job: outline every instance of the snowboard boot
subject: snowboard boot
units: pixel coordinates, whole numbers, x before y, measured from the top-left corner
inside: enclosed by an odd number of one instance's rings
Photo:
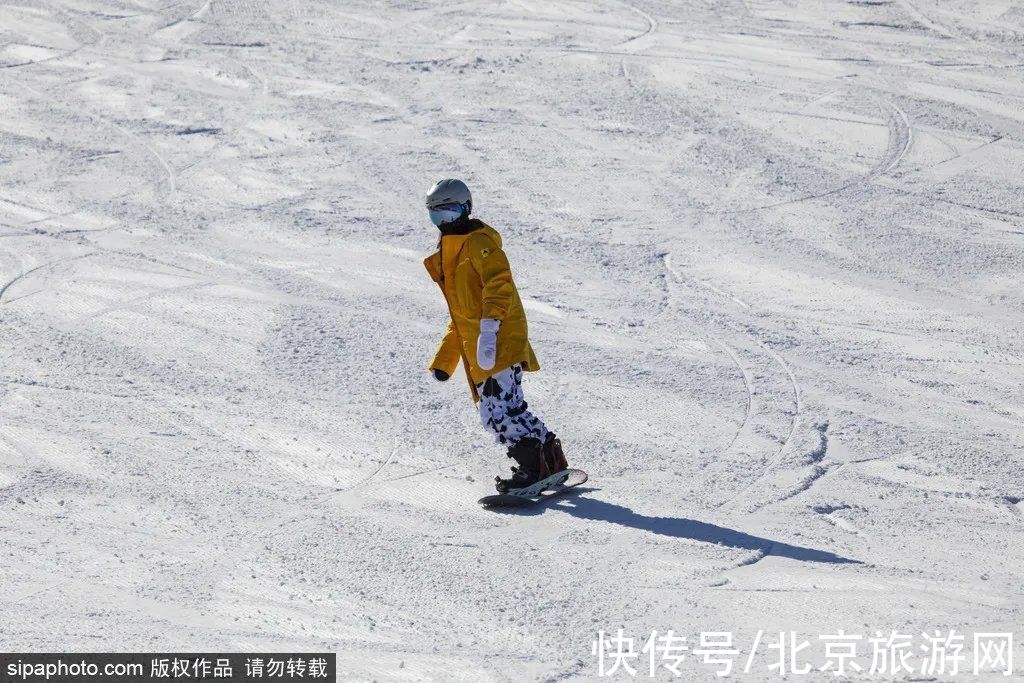
[[[512,477],[507,479],[495,478],[497,492],[504,494],[514,489],[525,488],[549,476],[549,472],[544,454],[543,446],[539,440],[531,437],[526,437],[508,448],[508,456],[516,461],[518,465],[511,468],[513,473]]]
[[[546,440],[543,445],[543,453],[548,471],[552,474],[568,469],[568,464],[563,452],[561,442],[554,433],[548,432]]]

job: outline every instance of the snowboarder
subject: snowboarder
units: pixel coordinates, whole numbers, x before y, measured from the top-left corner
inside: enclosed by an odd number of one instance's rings
[[[538,371],[539,365],[528,339],[526,316],[498,233],[482,221],[471,217],[472,197],[465,183],[456,179],[444,179],[434,185],[426,196],[426,205],[431,221],[439,229],[438,250],[425,260],[424,264],[431,277],[440,287],[448,305],[451,320],[428,370],[437,381],[447,381],[456,370],[460,357],[484,427],[494,434],[497,442],[508,446],[508,456],[516,462],[511,479],[496,478],[496,488],[501,493],[514,493],[568,467],[559,439],[527,406],[521,386],[523,371]]]

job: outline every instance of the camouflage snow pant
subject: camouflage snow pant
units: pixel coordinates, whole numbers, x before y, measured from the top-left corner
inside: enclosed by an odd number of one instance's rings
[[[544,443],[548,432],[543,422],[529,411],[521,386],[523,371],[518,364],[491,376],[477,387],[480,398],[478,406],[483,427],[494,433],[498,443],[511,445],[526,437],[533,437]]]

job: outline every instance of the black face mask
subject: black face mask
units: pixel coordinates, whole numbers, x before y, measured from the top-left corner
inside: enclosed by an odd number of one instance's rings
[[[485,225],[482,221],[464,216],[453,222],[437,227],[440,233],[437,244],[437,248],[440,249],[443,236],[450,235],[464,235],[482,227]]]
[[[466,234],[479,227],[480,221],[469,218],[469,214],[465,214],[455,221],[438,226],[441,235],[457,235]]]

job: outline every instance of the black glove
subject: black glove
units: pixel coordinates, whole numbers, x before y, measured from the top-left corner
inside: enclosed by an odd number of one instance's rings
[[[434,378],[438,381],[442,382],[446,381],[450,378],[449,374],[437,368],[431,370]]]

